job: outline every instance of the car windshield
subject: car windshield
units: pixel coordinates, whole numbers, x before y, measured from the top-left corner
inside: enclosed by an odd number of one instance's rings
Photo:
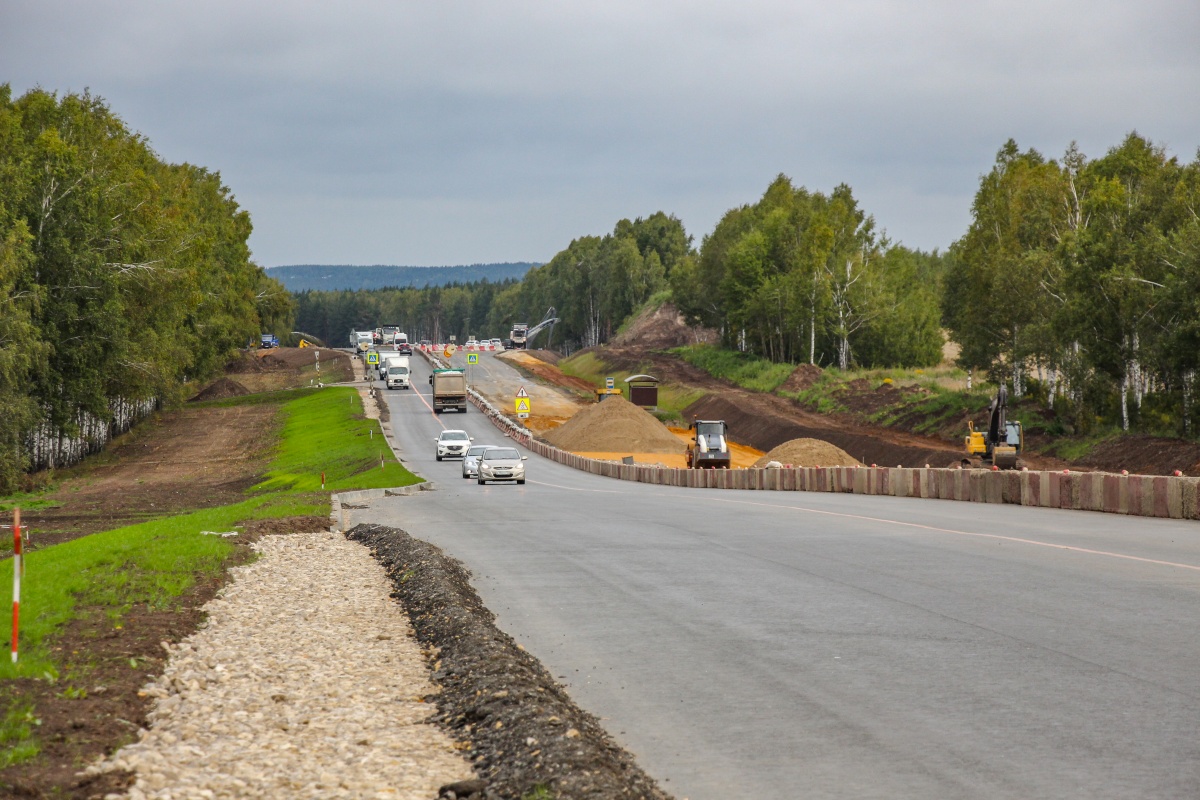
[[[712,436],[714,437],[723,435],[722,425],[718,423],[698,423],[696,427],[697,433],[707,437]]]
[[[487,451],[484,457],[487,461],[504,460],[519,460],[520,456],[517,450],[513,448],[496,447]]]
[[[491,449],[492,446],[484,445],[476,445],[471,447],[468,451],[467,456],[478,456],[482,454],[485,450]]]
[[[468,434],[464,431],[446,431],[442,433],[441,438],[443,441],[447,441],[451,440],[456,441],[464,441],[469,439]]]
[[[399,366],[395,367],[391,367],[389,370],[389,374],[400,375],[408,374],[409,370],[407,367]]]

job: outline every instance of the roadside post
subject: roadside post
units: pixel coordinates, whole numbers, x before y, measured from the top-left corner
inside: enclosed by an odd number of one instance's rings
[[[14,508],[13,529],[14,542],[13,567],[13,604],[11,657],[14,664],[18,661],[19,620],[20,588],[20,582],[23,569],[22,544],[20,521],[20,512],[19,508]]]
[[[477,353],[468,353],[467,356],[467,382],[469,386],[472,382],[472,372],[471,367],[478,363],[479,357]]]

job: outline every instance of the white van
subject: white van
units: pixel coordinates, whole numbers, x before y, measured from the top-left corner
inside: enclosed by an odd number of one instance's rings
[[[405,389],[410,388],[410,375],[409,356],[391,356],[386,358],[386,384],[388,389],[400,388]]]

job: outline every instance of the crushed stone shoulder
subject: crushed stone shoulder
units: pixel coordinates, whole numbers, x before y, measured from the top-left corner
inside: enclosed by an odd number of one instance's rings
[[[173,648],[163,674],[143,690],[156,698],[149,731],[141,731],[140,739],[87,771],[130,770],[136,777],[129,798],[231,798],[260,797],[433,798],[442,785],[475,777],[454,741],[429,721],[436,709],[428,697],[438,690],[429,680],[427,663],[406,617],[390,597],[392,582],[366,549],[336,533],[321,533],[267,536],[255,545],[261,557],[249,566],[234,568],[234,580],[205,608],[209,619],[199,631]]]

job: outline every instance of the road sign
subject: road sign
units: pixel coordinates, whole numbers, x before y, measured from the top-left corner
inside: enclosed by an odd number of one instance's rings
[[[529,396],[525,390],[523,386],[521,386],[515,396],[515,397],[520,398],[526,398]]]
[[[367,363],[371,365],[377,365],[379,362],[379,354],[376,352],[371,352],[367,354]]]
[[[531,400],[527,397],[517,397],[515,400],[515,410],[518,418],[528,418],[531,408]]]
[[[443,352],[444,358],[449,359],[453,356],[454,350],[448,346]]]
[[[615,385],[614,377],[606,377],[605,382],[606,380],[606,389],[613,389]]]
[[[477,364],[479,357],[477,353],[469,353],[467,356],[467,364]]]

